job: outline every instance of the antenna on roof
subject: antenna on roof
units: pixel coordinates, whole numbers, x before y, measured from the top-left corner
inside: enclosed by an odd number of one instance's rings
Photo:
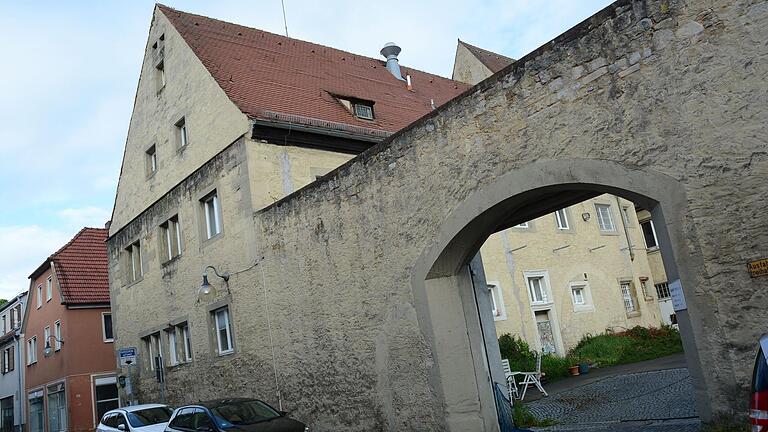
[[[282,9],[283,13],[284,22],[285,32],[286,37],[289,37],[288,32],[286,14],[285,9],[284,0],[281,0]]]

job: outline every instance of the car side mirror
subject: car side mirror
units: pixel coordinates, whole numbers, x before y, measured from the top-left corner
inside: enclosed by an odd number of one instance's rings
[[[121,423],[117,427],[118,430],[125,431],[127,430],[126,425]]]

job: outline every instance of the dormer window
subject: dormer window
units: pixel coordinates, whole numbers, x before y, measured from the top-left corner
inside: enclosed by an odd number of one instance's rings
[[[374,119],[373,113],[373,109],[372,104],[368,105],[370,104],[360,102],[356,102],[354,105],[354,112],[355,116],[361,119],[370,120]]]

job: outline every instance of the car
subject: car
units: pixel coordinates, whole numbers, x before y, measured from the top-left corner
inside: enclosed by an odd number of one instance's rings
[[[173,412],[168,406],[161,404],[144,404],[123,407],[111,410],[105,413],[102,418],[96,429],[97,432],[115,432],[119,431],[132,432],[163,432]]]
[[[231,398],[208,401],[180,407],[175,410],[164,432],[231,432],[232,430],[250,432],[308,432],[310,428],[303,423],[288,417],[288,413],[276,410],[268,404],[260,400],[247,398]]]
[[[752,387],[752,393],[750,407],[750,421],[752,425],[752,430],[756,432],[768,432],[768,334],[761,336],[759,343],[758,352],[753,372]]]

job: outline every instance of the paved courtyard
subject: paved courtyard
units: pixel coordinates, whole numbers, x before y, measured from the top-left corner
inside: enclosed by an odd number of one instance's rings
[[[557,421],[558,425],[536,430],[569,431],[677,432],[698,431],[700,427],[695,408],[691,379],[686,368],[660,370],[632,373],[605,377],[596,381],[562,391],[551,393],[550,397],[544,398],[525,403],[534,415],[541,419],[549,418]]]

